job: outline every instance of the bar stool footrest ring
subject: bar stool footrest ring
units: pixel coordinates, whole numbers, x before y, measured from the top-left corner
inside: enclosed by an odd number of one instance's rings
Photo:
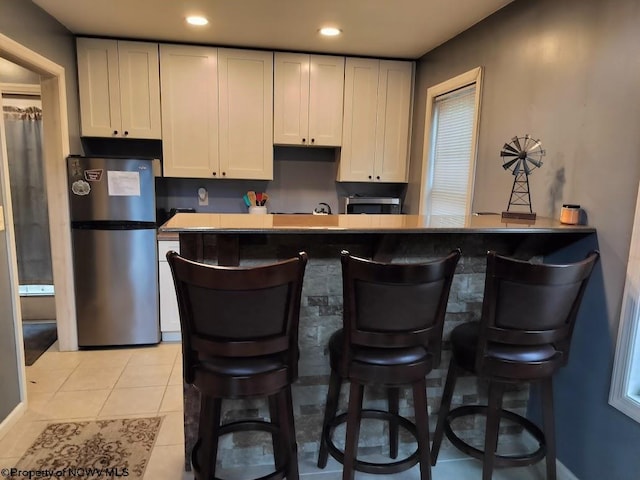
[[[279,433],[280,428],[276,425],[270,422],[262,420],[241,420],[222,425],[218,428],[218,437],[228,434],[241,431],[262,431],[270,433],[273,435]],[[286,477],[291,458],[288,458],[284,466],[267,475],[256,478],[253,480],[284,480]],[[201,441],[199,438],[193,447],[191,455],[192,467],[197,479],[200,469],[197,460],[197,452],[200,446]],[[218,477],[214,477],[214,480],[223,480]]]
[[[527,466],[537,463],[542,460],[546,454],[546,443],[544,433],[533,423],[524,417],[515,413],[502,409],[500,412],[500,417],[511,421],[519,425],[537,440],[539,447],[534,451],[529,453],[516,455],[500,455],[496,453],[495,458],[495,467],[504,467]],[[449,412],[445,422],[444,431],[447,437],[452,444],[461,451],[479,460],[483,460],[484,456],[484,451],[472,446],[463,440],[455,433],[451,427],[451,422],[457,418],[472,415],[486,415],[488,407],[483,405],[468,405],[455,408]]]
[[[355,470],[366,473],[377,474],[391,474],[401,472],[409,469],[419,462],[417,448],[412,454],[401,460],[392,462],[380,463],[363,461],[356,458],[355,463]],[[379,410],[367,409],[361,410],[361,418],[366,418],[387,421],[395,421],[417,439],[417,432],[414,424],[402,416]],[[335,428],[347,420],[347,413],[343,413],[332,419],[326,431],[324,440],[327,446],[329,454],[340,463],[344,465],[344,452],[335,445],[332,438]]]

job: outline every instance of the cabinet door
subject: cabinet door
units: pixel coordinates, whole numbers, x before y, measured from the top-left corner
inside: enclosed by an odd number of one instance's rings
[[[222,178],[251,179],[273,179],[273,52],[227,49],[218,49],[219,108],[219,159]]]
[[[77,47],[78,78],[80,102],[81,132],[83,136],[108,137],[121,136],[120,95],[117,41],[88,38],[77,38]]]
[[[161,77],[162,111],[163,175],[169,177],[214,178],[219,177],[218,152],[218,103],[217,52],[216,48],[176,45],[160,45],[160,71]]]
[[[338,174],[338,181],[347,181],[364,182],[373,181],[373,167],[375,155],[376,135],[376,118],[379,60],[347,58],[345,68],[343,135]]]
[[[306,145],[309,140],[309,55],[303,54],[276,52],[274,60],[274,143],[284,145]]]
[[[149,139],[161,139],[161,126],[159,72],[158,44],[151,43],[119,41],[118,46],[119,83],[120,87],[121,112],[123,136],[132,138]]]
[[[309,65],[310,70],[309,87],[309,126],[308,141],[309,145],[326,146],[340,146],[342,142],[343,108],[344,79],[345,71],[345,57],[311,55]]]
[[[407,172],[412,94],[413,64],[409,62],[382,60],[380,64],[378,87],[376,145],[374,176],[376,180],[387,182],[407,182]]]

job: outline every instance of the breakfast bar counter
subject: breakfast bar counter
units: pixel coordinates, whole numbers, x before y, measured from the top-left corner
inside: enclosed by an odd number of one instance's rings
[[[193,233],[262,233],[285,234],[295,233],[302,234],[325,233],[409,233],[464,232],[468,233],[517,232],[535,233],[556,232],[577,232],[586,233],[596,231],[593,227],[578,225],[567,225],[550,218],[539,217],[535,220],[502,219],[499,214],[479,214],[468,216],[377,215],[371,214],[345,215],[266,214],[262,215],[203,213],[178,213],[160,228],[160,232]]]
[[[565,225],[554,219],[538,218],[533,221],[512,219],[505,221],[497,214],[489,214],[466,216],[375,215],[368,214],[352,215],[342,215],[266,214],[262,215],[199,213],[182,213],[174,216],[159,229],[160,234],[179,233],[181,253],[190,258],[201,261],[217,260],[220,265],[238,265],[240,260],[240,246],[244,243],[255,245],[255,238],[290,236],[299,238],[298,244],[303,250],[310,236],[329,236],[334,239],[357,235],[367,240],[371,248],[370,257],[380,260],[391,260],[395,243],[402,237],[414,236],[473,235],[506,236],[510,238],[511,251],[500,253],[516,255],[523,243],[531,247],[532,242],[537,244],[536,254],[546,253],[595,232],[593,227],[578,225]]]
[[[300,346],[299,379],[294,385],[293,396],[300,461],[311,464],[316,461],[329,374],[327,343],[330,335],[342,325],[342,286],[340,252],[345,249],[357,256],[392,262],[423,262],[445,255],[456,247],[463,251],[452,285],[445,324],[442,362],[427,377],[429,416],[432,432],[439,406],[449,358],[448,338],[451,330],[461,323],[479,319],[484,287],[485,258],[487,250],[522,259],[538,261],[557,251],[568,251],[577,261],[586,254],[583,240],[596,234],[593,226],[565,225],[550,218],[539,218],[534,221],[513,220],[503,221],[500,215],[487,214],[464,217],[401,215],[301,215],[178,213],[160,228],[160,232],[179,234],[181,255],[198,261],[229,266],[257,265],[289,258],[304,250],[309,256],[303,286],[299,341]],[[270,460],[271,439],[262,433],[253,434],[245,432],[235,434],[220,444],[218,459],[222,466],[259,465]],[[199,397],[194,389],[185,384],[185,434],[186,466],[189,467],[188,455],[196,438]],[[385,453],[387,447],[379,445],[385,438],[383,421],[363,428],[360,443],[368,453]],[[483,386],[475,382],[462,382],[454,396],[454,405],[484,398],[486,392]],[[229,421],[250,411],[261,416],[268,416],[268,406],[247,401],[243,407],[231,403],[228,410],[223,406],[223,420]],[[526,411],[529,390],[515,389],[505,397],[505,407],[522,414]],[[472,421],[462,427],[465,440],[472,441],[483,438],[482,426]],[[365,392],[365,402],[376,408],[386,408],[384,391]],[[411,395],[401,394],[400,414],[412,415]],[[401,444],[401,452],[410,453],[414,447],[408,435]],[[346,407],[343,398],[340,408]]]

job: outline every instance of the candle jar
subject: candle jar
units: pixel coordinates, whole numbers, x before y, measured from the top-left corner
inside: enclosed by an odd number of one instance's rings
[[[580,205],[572,204],[563,204],[561,209],[560,220],[561,223],[566,224],[575,225],[579,223],[580,211]]]

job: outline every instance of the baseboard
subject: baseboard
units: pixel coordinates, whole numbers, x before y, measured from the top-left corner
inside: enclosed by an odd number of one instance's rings
[[[164,342],[180,342],[181,340],[181,332],[177,331],[179,332],[162,332],[161,334],[163,343]]]
[[[0,424],[0,439],[1,441],[4,437],[24,414],[27,410],[27,406],[26,401],[21,401],[12,411]]]
[[[556,461],[556,464],[558,480],[579,480],[577,476],[576,476],[563,464],[559,461]]]

